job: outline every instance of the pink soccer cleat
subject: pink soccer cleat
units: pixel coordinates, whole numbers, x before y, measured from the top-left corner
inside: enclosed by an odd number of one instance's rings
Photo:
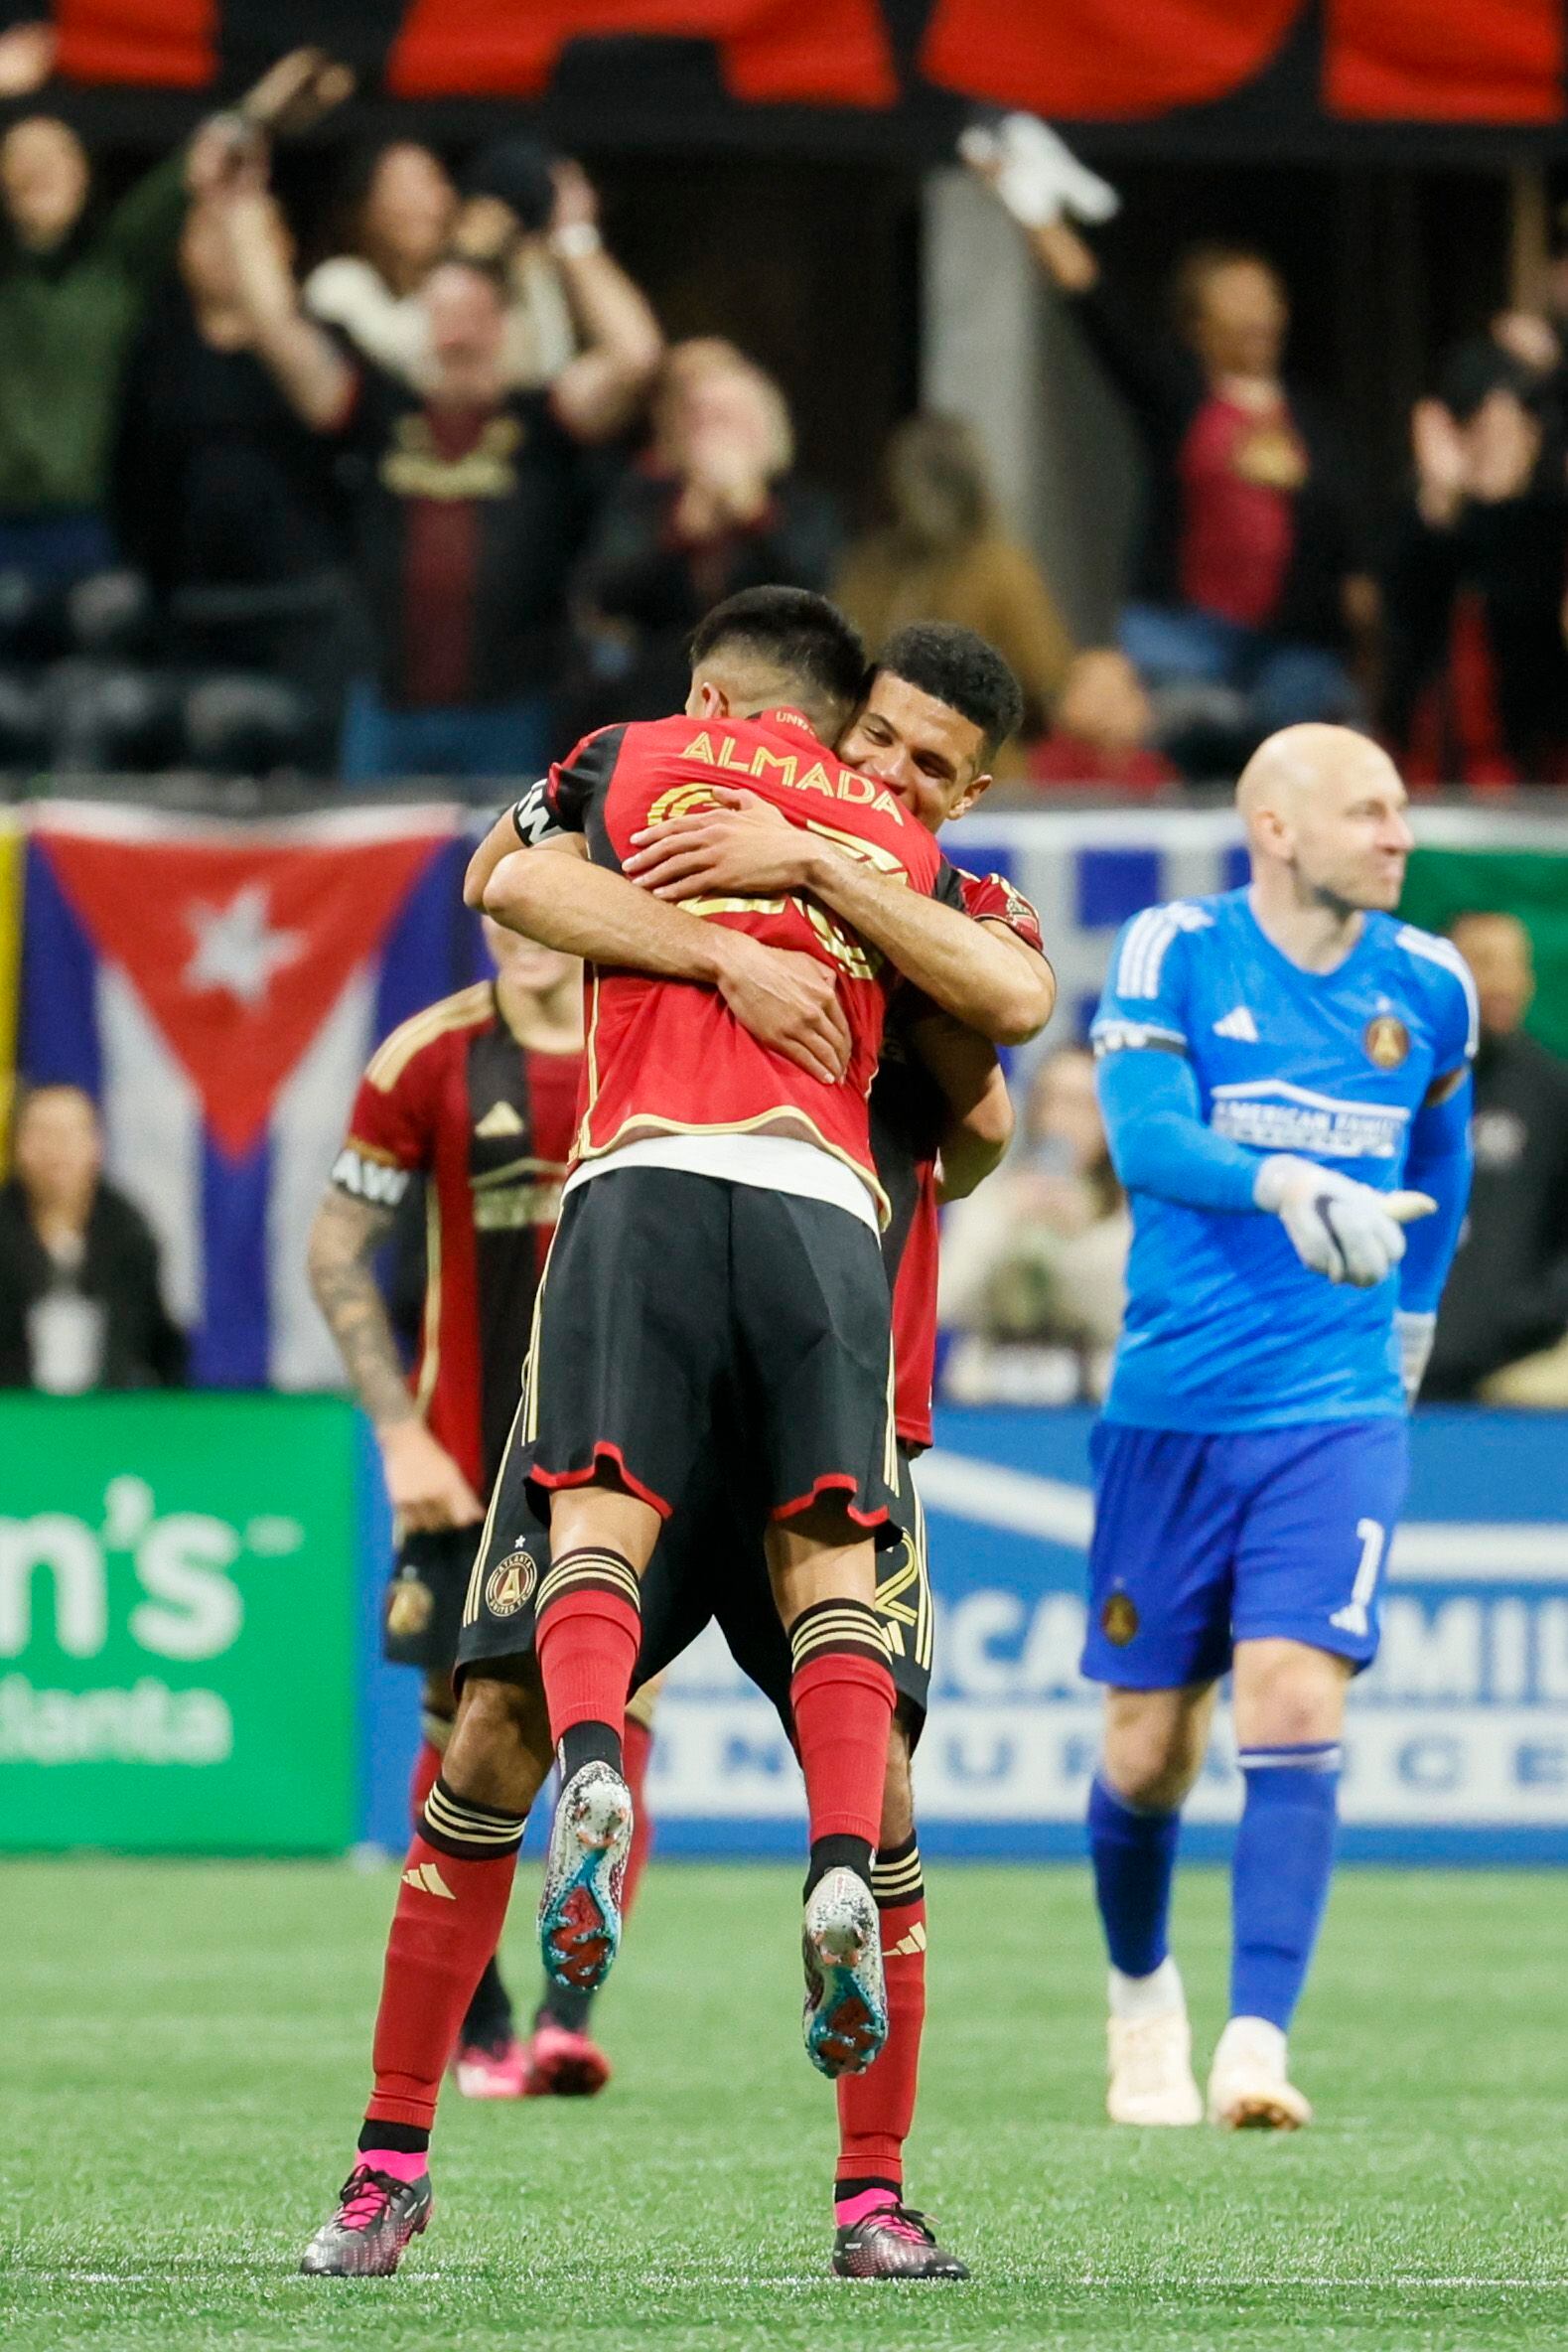
[[[528,2057],[524,2046],[513,2036],[495,2049],[478,2044],[459,2044],[451,2066],[460,2095],[475,2100],[515,2100],[527,2095]]]
[[[538,2023],[526,2048],[525,2096],[590,2097],[602,2091],[612,2075],[608,2057],[586,2033],[570,2029],[545,2018]]]

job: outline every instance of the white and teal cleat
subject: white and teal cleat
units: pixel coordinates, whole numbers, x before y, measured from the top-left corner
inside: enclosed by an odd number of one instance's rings
[[[802,2021],[805,2046],[814,2065],[829,2078],[865,2072],[879,2054],[887,2037],[888,2021],[879,1915],[869,1886],[847,1866],[827,1870],[805,1902],[801,1948],[807,1987]]]
[[[607,1978],[619,1950],[624,1874],[633,1833],[633,1803],[625,1780],[610,1764],[597,1761],[582,1766],[563,1787],[555,1812],[539,1909],[540,1944],[545,1970],[555,1984],[580,1992],[595,1992]]]

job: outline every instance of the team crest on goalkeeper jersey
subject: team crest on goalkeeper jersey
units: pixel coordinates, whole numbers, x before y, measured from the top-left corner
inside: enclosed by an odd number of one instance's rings
[[[1364,1045],[1369,1058],[1379,1070],[1391,1070],[1400,1066],[1409,1055],[1411,1043],[1409,1031],[1403,1022],[1391,1013],[1381,1013],[1368,1022],[1364,1034]]]

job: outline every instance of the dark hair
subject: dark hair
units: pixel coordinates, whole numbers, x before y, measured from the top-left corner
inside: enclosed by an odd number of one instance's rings
[[[982,732],[985,760],[990,760],[1018,731],[1024,718],[1024,698],[1020,684],[1007,662],[988,641],[969,629],[949,623],[916,623],[900,631],[880,650],[874,671],[889,673],[956,710]]]
[[[835,712],[849,709],[861,698],[867,672],[866,649],[856,629],[836,606],[818,594],[793,587],[766,586],[741,591],[712,608],[693,632],[689,650],[694,669],[723,646],[751,655],[799,682],[815,700],[832,705]]]

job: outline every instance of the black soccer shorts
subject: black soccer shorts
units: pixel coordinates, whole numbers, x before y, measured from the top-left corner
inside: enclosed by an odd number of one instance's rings
[[[387,1662],[437,1672],[451,1671],[456,1659],[464,1602],[474,1565],[480,1531],[469,1526],[459,1529],[407,1533],[398,1547],[385,1590],[382,1613],[382,1656]]]
[[[668,1518],[702,1456],[713,1453],[724,1428],[745,1426],[767,1516],[782,1519],[831,1495],[868,1531],[887,1524],[898,1469],[892,1423],[889,1292],[880,1248],[870,1227],[837,1205],[679,1171],[638,1167],[604,1172],[568,1195],[540,1292],[524,1384],[522,1429],[536,1486],[546,1490],[588,1483],[601,1462],[614,1462],[629,1488]]]
[[[645,1687],[683,1653],[711,1621],[717,1621],[736,1664],[774,1704],[789,1736],[790,1648],[774,1603],[766,1552],[766,1506],[755,1484],[749,1494],[716,1452],[703,1458],[660,1536],[641,1585],[642,1631],[633,1689]],[[512,1445],[507,1453],[480,1553],[469,1581],[458,1641],[458,1680],[470,1669],[531,1657],[535,1644],[534,1593],[551,1556],[548,1526],[529,1489],[527,1451]],[[877,1606],[888,1636],[892,1677],[914,1744],[925,1725],[932,1668],[933,1616],[924,1518],[906,1454],[900,1448],[898,1489],[893,1509],[898,1539],[877,1555]]]

